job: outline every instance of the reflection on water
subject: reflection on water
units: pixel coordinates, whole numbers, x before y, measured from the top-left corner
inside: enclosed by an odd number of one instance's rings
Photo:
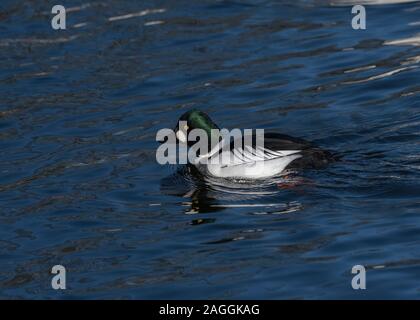
[[[68,1],[67,31],[51,30],[51,6],[47,1],[30,2],[3,0],[0,5],[0,171],[0,298],[201,298],[205,299],[242,298],[418,298],[420,209],[419,84],[419,1],[357,1],[367,5],[367,30],[351,29],[351,1],[215,1],[149,1],[107,0],[86,2],[80,0]],[[181,114],[194,107],[205,111],[225,128],[265,128],[316,142],[318,146],[339,152],[343,160],[320,171],[295,172],[259,183],[203,178],[183,167],[162,166],[156,163],[156,131],[173,126]],[[59,295],[50,287],[52,265],[66,265],[69,290]],[[350,289],[351,267],[358,264],[367,266],[368,290],[361,293]]]
[[[277,196],[284,190],[289,189],[299,193],[299,186],[310,183],[301,178],[293,176],[294,172],[284,172],[281,176],[268,179],[255,181],[249,180],[218,178],[210,176],[203,176],[190,166],[182,166],[171,175],[161,180],[161,191],[166,194],[171,195],[176,195],[191,200],[182,202],[182,206],[187,207],[185,213],[189,214],[213,212],[229,208],[251,208],[258,211],[252,214],[275,214],[288,213],[300,210],[301,206],[298,202],[292,201],[289,203],[266,203],[267,199],[277,199]]]

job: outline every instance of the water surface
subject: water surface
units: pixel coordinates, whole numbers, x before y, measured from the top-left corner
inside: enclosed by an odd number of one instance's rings
[[[221,299],[419,298],[420,284],[420,177],[419,112],[420,3],[416,1],[367,1],[367,30],[351,29],[351,1],[131,1],[67,1],[67,30],[55,31],[50,28],[50,1],[3,1],[0,5],[0,188],[0,298],[92,299],[97,298],[163,299],[186,298]],[[285,179],[254,185],[198,180],[183,168],[159,165],[155,159],[157,130],[174,127],[179,115],[193,107],[208,112],[221,128],[266,128],[310,140],[325,148],[342,153],[343,160],[320,171],[304,171]],[[51,268],[58,263],[67,268],[67,289],[59,292],[51,289]],[[367,290],[352,290],[350,269],[358,263],[367,267]]]

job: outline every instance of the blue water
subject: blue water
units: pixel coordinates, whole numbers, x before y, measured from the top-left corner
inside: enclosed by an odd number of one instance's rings
[[[418,298],[420,294],[420,106],[420,2],[367,5],[367,30],[351,29],[351,1],[340,7],[325,1],[167,1],[67,1],[67,30],[51,29],[51,1],[1,1],[0,13],[0,298],[107,299],[121,298],[154,299],[229,299]],[[272,129],[309,140],[342,155],[342,160],[322,170],[297,172],[291,179],[272,184],[228,185],[199,181],[184,170],[158,164],[155,158],[157,130],[174,127],[179,115],[193,107],[207,112],[220,127]],[[62,264],[67,270],[67,289],[58,291],[51,289],[51,266]],[[351,268],[358,263],[366,267],[367,290],[353,290]]]

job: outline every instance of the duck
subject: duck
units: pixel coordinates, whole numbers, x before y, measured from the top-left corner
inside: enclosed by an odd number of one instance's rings
[[[174,130],[177,143],[185,144],[188,148],[192,148],[195,142],[188,139],[190,132],[195,129],[204,130],[208,138],[208,152],[201,154],[200,149],[195,153],[193,159],[187,164],[202,175],[220,178],[249,179],[263,179],[278,176],[290,170],[315,169],[320,169],[337,160],[337,156],[328,150],[324,150],[312,143],[303,139],[275,132],[257,131],[252,131],[251,137],[246,144],[243,136],[239,142],[234,138],[226,138],[219,134],[220,130],[213,120],[203,111],[196,109],[192,109],[181,115]],[[263,139],[263,147],[257,144],[258,139]],[[222,158],[230,161],[213,161]],[[215,132],[219,135],[213,140],[214,136]]]

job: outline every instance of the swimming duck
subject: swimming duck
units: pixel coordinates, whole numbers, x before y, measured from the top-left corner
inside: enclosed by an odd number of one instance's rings
[[[287,169],[318,169],[324,167],[329,163],[337,159],[331,152],[324,150],[305,140],[274,132],[263,132],[262,136],[264,143],[262,147],[256,143],[261,134],[252,131],[252,139],[247,139],[252,143],[246,143],[243,136],[241,143],[236,143],[235,139],[226,139],[221,136],[215,138],[216,143],[211,144],[209,139],[209,152],[203,154],[197,153],[195,158],[189,163],[202,174],[222,178],[257,179],[266,178],[279,175]],[[195,143],[187,138],[192,129],[203,129],[209,138],[220,129],[205,112],[194,109],[182,114],[174,131],[178,142],[185,144],[191,148]],[[217,157],[222,158],[228,156],[229,162],[211,161]],[[182,128],[178,127],[180,123],[186,123]]]

